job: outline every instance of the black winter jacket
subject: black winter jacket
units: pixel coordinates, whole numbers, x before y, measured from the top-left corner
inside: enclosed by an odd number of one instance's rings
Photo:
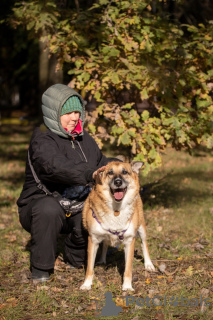
[[[61,137],[47,129],[44,131],[39,128],[36,128],[33,133],[29,148],[31,162],[37,175],[42,182],[51,192],[56,191],[60,193],[68,187],[75,185],[85,185],[92,181],[92,175],[94,171],[111,161],[118,159],[106,158],[101,152],[93,138],[84,130],[83,136],[75,138],[74,140]],[[18,206],[21,207],[29,203],[30,199],[31,200],[45,195],[44,191],[38,190],[27,159],[26,168],[26,177],[22,192],[17,202]]]
[[[109,162],[118,159],[106,158],[101,152],[93,138],[84,130],[80,135],[73,135],[67,132],[62,126],[60,120],[61,110],[65,102],[69,97],[74,95],[79,97],[82,107],[81,119],[83,124],[85,119],[85,105],[84,101],[80,95],[72,89],[65,85],[57,84],[48,88],[42,97],[42,108],[44,121],[45,125],[35,129],[30,142],[29,151],[30,158],[34,169],[38,177],[45,186],[52,192],[56,191],[62,194],[65,189],[71,186],[79,185],[84,186],[92,181],[92,173]],[[33,199],[46,196],[44,192],[38,189],[27,159],[26,168],[26,175],[23,189],[17,203],[20,208],[26,205]]]

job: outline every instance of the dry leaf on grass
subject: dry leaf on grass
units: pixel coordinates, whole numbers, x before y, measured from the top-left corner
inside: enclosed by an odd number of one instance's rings
[[[159,269],[161,273],[165,273],[166,268],[166,264],[165,263],[161,263],[158,267],[158,269]]]
[[[147,278],[145,282],[147,284],[149,284],[153,282],[154,281],[150,278]]]
[[[165,318],[163,313],[162,312],[158,312],[154,315],[154,319],[157,320],[164,320]]]
[[[96,306],[97,302],[93,300],[93,302],[92,300],[90,304],[87,308],[88,311],[95,310],[96,310]]]
[[[62,292],[65,290],[63,289],[55,287],[53,287],[52,286],[51,291],[56,292]]]
[[[200,243],[196,243],[192,244],[192,246],[196,251],[200,251],[204,249],[204,246]]]
[[[118,306],[122,307],[122,309],[127,309],[131,307],[127,306],[126,305],[126,300],[125,300],[121,298],[117,297],[115,301],[117,307]]]
[[[49,286],[44,285],[42,286],[37,286],[37,291],[42,290],[48,291],[50,288]]]
[[[186,269],[185,274],[187,276],[192,276],[193,274],[194,269],[193,266],[190,266]]]

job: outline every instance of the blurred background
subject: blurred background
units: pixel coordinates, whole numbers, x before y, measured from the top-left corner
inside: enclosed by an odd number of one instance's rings
[[[66,59],[58,71],[57,64],[61,57],[59,52],[54,54],[42,38],[45,31],[48,36],[54,37],[59,31],[59,27],[56,24],[66,19],[70,12],[70,24],[76,20],[76,14],[82,14],[83,11],[87,11],[99,1],[87,0],[29,1],[23,2],[11,0],[2,0],[1,3],[0,17],[1,21],[0,28],[0,56],[1,60],[0,71],[0,103],[1,117],[10,116],[14,110],[18,110],[26,115],[38,115],[40,108],[40,95],[51,85],[55,83],[62,83],[67,84],[72,80],[73,76],[68,74],[68,70],[72,68],[73,61],[69,61],[69,66],[66,66]],[[144,14],[150,13],[154,17],[167,17],[174,25],[187,24],[197,26],[201,23],[204,24],[213,19],[213,3],[209,0],[193,0],[183,1],[165,0],[163,1],[141,1],[148,8]],[[44,17],[39,20],[40,26],[35,25],[38,18],[39,11],[50,20],[48,24]],[[98,28],[99,20],[92,21],[92,17],[89,23],[96,23]],[[100,1],[105,8],[108,1]],[[86,37],[87,33],[85,29],[85,34],[81,35]],[[53,15],[48,17],[48,12]],[[53,23],[55,23],[55,30],[53,24]]]

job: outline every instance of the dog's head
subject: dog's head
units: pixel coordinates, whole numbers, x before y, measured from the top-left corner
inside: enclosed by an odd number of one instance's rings
[[[99,182],[103,188],[108,190],[116,202],[121,202],[124,198],[129,188],[130,189],[135,190],[139,189],[138,173],[143,164],[143,162],[136,161],[138,162],[132,162],[131,164],[127,163],[119,162],[112,162],[108,164],[103,172],[101,172],[97,178]]]

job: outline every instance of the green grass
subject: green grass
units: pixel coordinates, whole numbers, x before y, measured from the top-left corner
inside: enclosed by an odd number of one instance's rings
[[[137,306],[135,302],[125,309],[125,294],[121,292],[122,277],[124,266],[124,257],[122,245],[108,256],[107,267],[95,266],[95,273],[94,286],[90,292],[80,292],[79,288],[84,278],[84,270],[69,270],[63,261],[61,244],[59,247],[59,257],[57,258],[55,272],[50,282],[43,285],[32,283],[30,279],[29,264],[29,246],[30,236],[19,224],[16,201],[21,191],[24,179],[25,163],[28,145],[32,130],[32,126],[25,127],[11,126],[2,126],[0,134],[0,179],[1,183],[0,198],[0,320],[23,319],[43,320],[50,319],[95,319],[96,309],[94,298],[99,298],[97,304],[99,313],[105,301],[104,293],[111,290],[114,300],[123,305],[123,311],[117,317],[101,317],[101,319],[162,319],[166,320],[175,319],[213,319],[213,313],[212,307],[201,310],[201,306],[176,307],[170,304],[160,307]],[[193,150],[192,157],[184,151],[177,152],[169,147],[163,155],[163,166],[145,177],[141,174],[141,185],[145,186],[142,193],[150,254],[157,270],[156,274],[145,272],[139,239],[136,240],[135,257],[133,264],[133,282],[134,292],[126,294],[135,297],[135,301],[139,298],[145,298],[148,294],[151,298],[155,295],[167,296],[168,303],[172,297],[181,299],[181,295],[189,300],[205,296],[213,305],[213,236],[212,232],[213,212],[213,152],[201,148]],[[163,263],[167,269],[164,273],[160,272]],[[115,154],[123,153],[118,149]],[[60,245],[64,237],[60,237]],[[109,145],[105,150],[109,151]]]

